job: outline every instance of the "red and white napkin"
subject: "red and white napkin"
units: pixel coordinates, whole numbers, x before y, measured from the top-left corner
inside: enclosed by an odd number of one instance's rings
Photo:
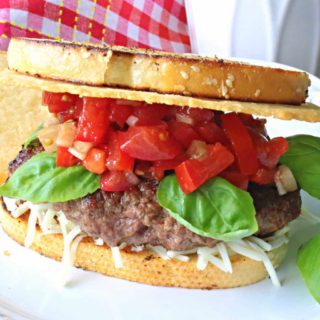
[[[121,45],[133,47],[151,48],[176,52],[190,52],[190,41],[185,11],[184,0],[63,0],[0,0],[0,50],[6,50],[11,37],[26,37],[60,39],[84,42],[103,43]]]

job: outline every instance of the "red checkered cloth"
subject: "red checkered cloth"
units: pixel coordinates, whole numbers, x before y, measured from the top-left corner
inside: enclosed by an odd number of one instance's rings
[[[11,37],[28,37],[61,39],[85,42],[104,43],[136,47],[153,48],[167,51],[182,52],[190,52],[190,41],[188,32],[184,0],[61,0],[0,0],[0,50],[6,50]]]

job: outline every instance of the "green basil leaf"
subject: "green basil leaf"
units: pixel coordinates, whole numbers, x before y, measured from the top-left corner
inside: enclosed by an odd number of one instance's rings
[[[320,303],[320,235],[319,235],[308,241],[300,250],[299,249],[297,263],[298,267],[307,286],[310,292],[317,302]]]
[[[158,187],[157,194],[158,203],[169,212],[170,215],[180,223],[190,230],[200,235],[205,236],[224,241],[233,240],[237,240],[255,233],[258,229],[258,225],[255,216],[256,212],[253,204],[253,200],[249,193],[234,186],[227,181],[221,178],[213,178],[209,180],[192,193],[185,195],[181,189],[175,175],[170,175],[163,179]]]
[[[289,150],[281,157],[280,162],[290,168],[300,187],[311,195],[319,199],[320,199],[320,137],[318,137],[307,135],[295,135],[297,136],[288,137],[289,146]]]
[[[23,145],[24,148],[28,148],[27,147],[33,140],[37,139],[37,133],[43,128],[43,124],[40,124],[30,135],[26,140]]]
[[[74,166],[66,168],[60,167],[56,167],[56,153],[51,154],[44,152],[36,155],[17,169],[14,173],[4,185],[0,186],[0,195],[13,198],[30,201],[34,203],[45,202],[63,202],[79,198],[96,191],[100,186],[100,176],[87,171],[83,166]]]

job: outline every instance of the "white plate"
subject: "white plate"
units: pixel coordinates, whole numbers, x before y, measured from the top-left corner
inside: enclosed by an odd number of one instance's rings
[[[71,274],[72,282],[68,287],[61,287],[57,284],[61,268],[61,264],[22,247],[17,244],[0,231],[0,319],[157,319],[246,319],[320,319],[320,308],[309,294],[300,276],[295,264],[297,248],[319,230],[319,226],[301,218],[292,224],[291,240],[289,253],[284,263],[279,269],[278,274],[282,282],[282,288],[275,288],[269,279],[256,284],[242,288],[222,290],[196,290],[154,287],[106,277],[90,272],[74,269]],[[271,135],[289,135],[297,133],[308,133],[320,136],[320,125],[294,121],[290,122],[270,119],[268,127]],[[304,206],[320,216],[319,202],[304,194]],[[320,80],[312,78],[313,85],[311,92],[312,99],[319,100],[320,92]],[[10,253],[9,257],[5,255],[5,251]]]

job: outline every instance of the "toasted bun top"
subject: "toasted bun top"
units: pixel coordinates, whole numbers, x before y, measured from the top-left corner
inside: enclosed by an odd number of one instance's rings
[[[152,50],[125,48],[126,47],[86,44],[61,41],[19,38],[11,40],[8,52],[8,64],[10,69],[23,73],[49,79],[54,79],[88,85],[114,87],[163,93],[170,93],[193,97],[256,102],[292,104],[300,104],[305,101],[310,80],[305,72],[292,71],[275,68],[258,66],[215,58],[204,57],[188,54],[177,54]]]

